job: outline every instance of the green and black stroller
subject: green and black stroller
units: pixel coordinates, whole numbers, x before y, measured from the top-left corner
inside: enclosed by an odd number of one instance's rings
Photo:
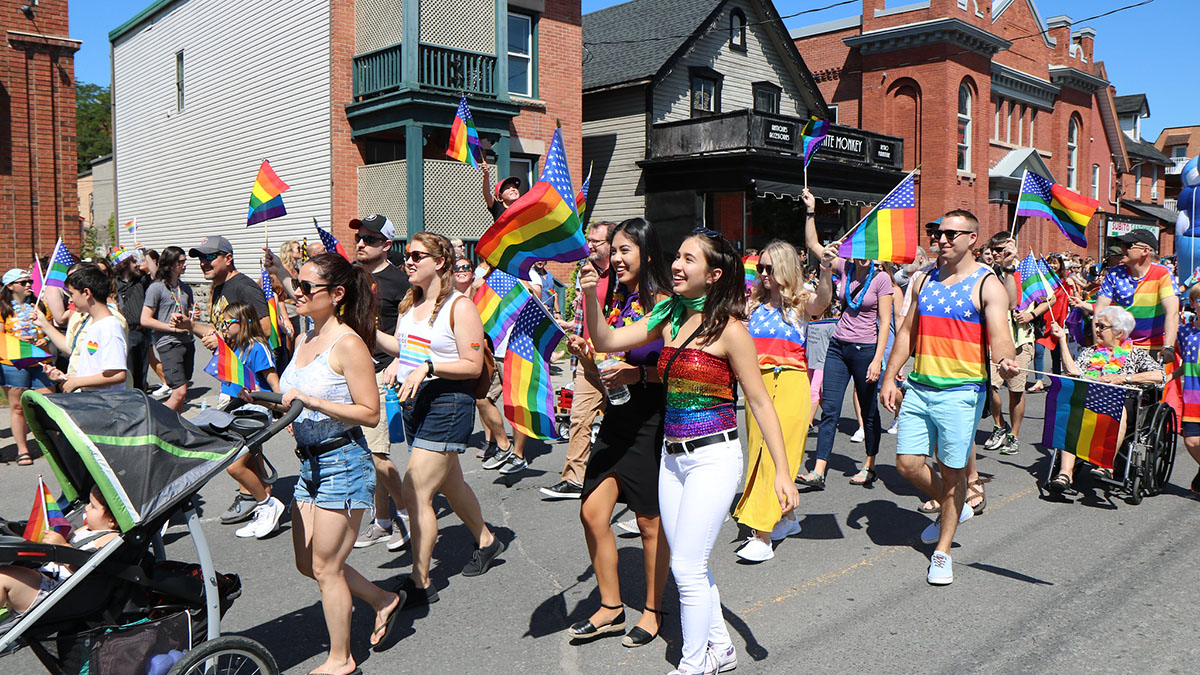
[[[197,515],[195,497],[205,483],[246,452],[261,451],[261,444],[285,428],[302,409],[296,402],[284,417],[274,421],[261,409],[209,415],[213,419],[189,421],[139,390],[45,395],[27,390],[20,399],[30,426],[65,497],[64,513],[73,525],[79,525],[92,487],[97,485],[117,523],[120,535],[95,552],[27,541],[20,536],[23,523],[4,523],[0,530],[0,563],[39,567],[51,561],[77,570],[21,616],[0,627],[0,655],[26,645],[50,673],[86,673],[93,675],[144,673],[270,673],[278,673],[276,662],[262,644],[240,636],[220,636],[220,618],[242,591],[237,575],[217,574]],[[199,559],[195,565],[165,560],[160,534],[171,518],[178,515],[186,522]],[[279,394],[254,392],[256,399],[279,403]]]

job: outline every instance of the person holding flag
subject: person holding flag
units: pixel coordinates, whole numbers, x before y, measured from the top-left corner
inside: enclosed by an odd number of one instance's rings
[[[0,293],[0,340],[18,339],[19,344],[29,344],[41,351],[49,347],[49,341],[38,326],[37,315],[41,314],[31,290],[31,276],[25,270],[13,268],[4,273]],[[38,363],[21,367],[14,365],[11,357],[0,368],[0,378],[10,411],[10,427],[17,450],[16,460],[18,465],[27,466],[34,463],[29,451],[27,439],[27,427],[23,407],[18,403],[21,395],[26,389],[32,388],[45,395],[53,390],[53,384]]]
[[[1094,307],[1094,317],[1104,308],[1114,304],[1128,309],[1134,318],[1135,324],[1128,336],[1132,344],[1158,355],[1163,362],[1172,362],[1179,325],[1180,307],[1176,282],[1167,267],[1154,261],[1159,248],[1158,236],[1148,230],[1135,229],[1118,238],[1124,250],[1123,263],[1109,269],[1103,278]]]
[[[203,238],[200,245],[189,250],[189,257],[198,258],[205,279],[211,282],[208,322],[193,322],[190,315],[177,321],[176,326],[190,329],[210,351],[215,351],[217,334],[215,326],[219,324],[226,306],[233,303],[243,303],[251,305],[260,318],[263,334],[270,334],[271,328],[268,307],[263,289],[252,279],[235,268],[232,244],[224,236],[211,236]]]
[[[495,188],[494,193],[491,186],[490,167],[485,157],[481,157],[480,166],[482,173],[482,188],[485,206],[494,220],[498,219],[505,210],[520,198],[522,181],[518,176],[510,176],[506,178]]]

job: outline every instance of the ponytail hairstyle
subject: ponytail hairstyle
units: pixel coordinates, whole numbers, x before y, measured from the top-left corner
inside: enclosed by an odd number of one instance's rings
[[[267,337],[263,331],[260,322],[260,317],[252,305],[245,303],[231,303],[225,307],[224,314],[237,320],[239,327],[238,335],[228,345],[236,350],[250,347],[253,342],[259,342],[269,346]]]
[[[154,276],[154,281],[161,281],[165,284],[169,283],[171,274],[179,260],[184,259],[186,255],[183,249],[177,246],[168,246],[161,253],[158,260],[158,266]]]
[[[341,301],[336,303],[334,315],[339,322],[349,327],[362,338],[369,351],[374,351],[376,342],[377,308],[372,274],[361,266],[352,264],[336,253],[325,253],[310,258],[309,262],[315,266],[321,279],[330,285],[329,288],[340,287],[344,288],[344,295]]]
[[[658,302],[658,294],[670,295],[671,281],[668,266],[659,237],[649,222],[642,218],[632,218],[610,227],[607,237],[610,247],[616,234],[622,232],[639,248],[640,264],[638,279],[639,304],[648,310]]]
[[[721,270],[720,276],[707,292],[701,327],[697,339],[700,344],[709,344],[717,340],[731,319],[742,321],[746,319],[746,299],[743,262],[741,258],[731,242],[717,231],[698,227],[690,237],[697,241],[705,255],[706,262],[710,270]]]
[[[441,266],[438,270],[439,288],[434,307],[429,319],[429,325],[432,326],[445,302],[455,290],[453,275],[453,267],[456,256],[449,239],[442,235],[424,231],[416,233],[412,238],[412,242],[420,242]],[[417,303],[423,300],[424,291],[413,283],[401,302],[398,309],[400,316],[408,311]]]
[[[785,320],[798,331],[803,331],[803,326],[808,320],[806,305],[814,295],[804,285],[805,280],[802,265],[796,249],[792,244],[777,239],[772,241],[765,247],[760,255],[769,255],[772,267],[772,280],[779,288],[781,305],[780,310]],[[766,289],[760,276],[754,284],[749,300],[748,313],[752,313],[756,308],[769,300],[771,293]]]

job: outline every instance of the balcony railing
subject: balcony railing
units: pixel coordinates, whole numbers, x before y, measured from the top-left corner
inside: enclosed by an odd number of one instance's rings
[[[419,45],[419,79],[421,86],[491,97],[496,95],[495,76],[496,56],[424,44]]]
[[[355,56],[353,65],[354,71],[353,92],[356,100],[381,94],[397,89],[402,84],[402,44],[396,44],[385,48]]]
[[[1182,173],[1184,165],[1191,159],[1187,157],[1171,157],[1173,164],[1167,167],[1165,173],[1168,175],[1178,175]]]

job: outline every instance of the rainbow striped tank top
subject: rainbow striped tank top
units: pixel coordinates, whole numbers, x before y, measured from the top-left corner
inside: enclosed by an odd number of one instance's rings
[[[940,279],[940,267],[932,270],[918,297],[919,319],[915,350],[915,365],[909,381],[917,385],[940,390],[972,388],[982,390],[986,383],[986,372],[984,364],[983,331],[979,311],[973,302],[975,285],[989,270],[982,266],[954,285],[943,284]]]
[[[798,330],[786,319],[780,309],[759,305],[750,315],[748,329],[754,341],[760,367],[765,370],[779,368],[801,370],[807,370],[806,346],[807,340],[807,324],[801,324],[802,329]]]
[[[733,388],[734,377],[728,361],[698,349],[686,348],[672,361],[676,348],[664,347],[658,361],[659,375],[666,384],[666,401],[664,421],[664,434],[666,439],[674,441],[688,440],[723,432],[737,427]],[[669,376],[666,370],[668,363],[670,367]]]

